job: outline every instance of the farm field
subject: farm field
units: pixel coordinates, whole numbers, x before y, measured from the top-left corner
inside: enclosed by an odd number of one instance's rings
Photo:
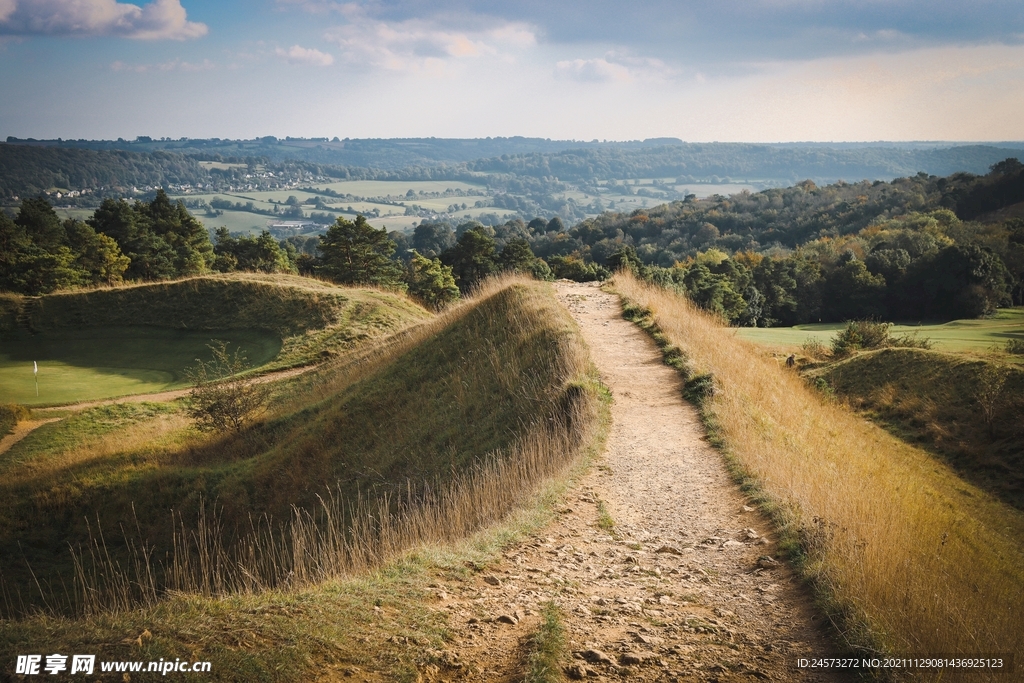
[[[228,342],[232,348],[242,348],[252,366],[264,365],[276,357],[281,348],[281,340],[273,334],[253,330],[195,331],[149,327],[115,328],[50,331],[4,343],[0,354],[0,393],[5,400],[25,405],[57,404],[100,399],[124,395],[164,391],[186,386],[183,370],[195,364],[197,358],[207,359],[211,356],[207,346],[214,339]],[[38,363],[39,394],[37,398],[33,374],[33,360]]]
[[[266,216],[240,211],[229,211],[225,210],[222,215],[215,217],[206,216],[205,213],[196,213],[192,214],[210,231],[225,226],[231,233],[259,233],[267,227],[267,222],[272,219]]]
[[[61,220],[72,218],[84,221],[92,217],[95,209],[87,208],[69,208],[67,209],[54,207],[55,212]]]
[[[1024,340],[1024,307],[1001,309],[992,318],[958,320],[935,324],[897,324],[891,329],[892,334],[917,333],[919,337],[930,339],[934,349],[952,352],[987,352],[996,347],[1002,347],[1010,339]],[[809,339],[816,339],[827,346],[836,331],[845,326],[841,323],[800,325],[786,328],[736,328],[736,336],[764,345],[784,347],[798,347]]]
[[[436,193],[442,193],[449,189],[454,190],[481,190],[486,191],[486,186],[451,180],[427,181],[387,181],[367,180],[365,181],[343,181],[322,185],[315,185],[319,189],[329,189],[342,194],[349,194],[366,197],[393,196],[404,196],[411,189],[416,192]]]

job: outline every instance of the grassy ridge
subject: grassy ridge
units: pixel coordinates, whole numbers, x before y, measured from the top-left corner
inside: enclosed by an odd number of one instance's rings
[[[362,537],[363,563],[318,580],[293,581],[272,590],[252,590],[213,598],[197,590],[169,596],[145,607],[110,612],[110,601],[98,612],[72,619],[40,615],[0,622],[0,661],[13,662],[16,654],[30,651],[95,652],[101,660],[179,658],[213,661],[212,673],[203,680],[240,682],[333,679],[371,670],[386,680],[415,681],[427,666],[445,666],[440,650],[446,646],[445,612],[433,608],[435,596],[428,586],[437,574],[465,578],[494,562],[505,545],[544,526],[567,483],[560,478],[579,455],[596,452],[607,417],[607,394],[600,389],[575,325],[543,284],[497,284],[474,300],[425,324],[405,330],[375,347],[343,358],[316,372],[292,380],[274,411],[281,413],[305,403],[306,416],[340,407],[345,398],[358,395],[362,386],[398,389],[397,380],[416,370],[408,388],[425,402],[407,406],[438,427],[445,424],[432,397],[444,376],[463,387],[457,400],[439,403],[453,420],[482,417],[466,446],[477,448],[489,438],[499,445],[498,457],[484,458],[439,489],[427,505],[365,509],[381,522]],[[136,430],[149,423],[141,409],[125,413],[97,415],[86,429],[94,443],[119,433],[107,423],[120,421]],[[508,425],[489,421],[469,404],[479,397],[517,407],[522,413]],[[306,541],[321,542],[330,534],[294,536],[286,549],[294,560],[306,548],[304,568],[329,566],[330,557],[315,557]],[[440,347],[455,340],[469,345],[456,354]],[[445,453],[474,458],[450,441]],[[425,374],[417,366],[430,359],[442,363]],[[417,393],[415,382],[426,379],[433,389]],[[388,423],[391,413],[375,414],[374,421]],[[412,436],[392,431],[396,444]],[[95,448],[78,442],[74,452]],[[490,389],[496,378],[501,389]]]
[[[276,365],[296,365],[311,362],[314,354],[329,346],[348,347],[355,341],[393,331],[409,322],[429,318],[428,312],[407,299],[385,292],[347,288],[296,276],[239,273],[219,276],[204,276],[174,281],[54,294],[35,298],[0,295],[0,337],[25,336],[26,329],[36,332],[99,327],[151,326],[187,330],[261,330],[276,334],[284,340],[281,355]]]
[[[1019,509],[1024,508],[1024,371],[1012,365],[926,350],[899,348],[867,352],[825,368],[821,375],[838,394],[901,437],[941,454],[959,473]]]
[[[251,364],[267,371],[319,362],[430,316],[424,309],[405,298],[387,292],[339,287],[307,278],[234,274],[56,294],[34,298],[0,294],[0,390],[10,400],[38,405],[71,402],[178,388],[183,385],[182,370],[208,354],[206,345],[214,338],[244,347]],[[39,391],[37,397],[32,363],[39,360]]]
[[[1014,653],[1019,661],[1024,648],[1024,515],[986,495],[924,452],[910,446],[815,394],[795,372],[788,372],[682,298],[620,274],[614,286],[633,305],[646,312],[692,373],[710,373],[717,391],[703,405],[715,438],[722,444],[752,494],[760,495],[787,532],[804,573],[813,580],[826,607],[844,627],[845,635],[854,645],[880,648],[893,653]],[[984,673],[971,672],[969,680],[989,680]],[[960,680],[955,674],[943,680]]]
[[[430,501],[438,511],[448,505],[443,494],[455,478],[494,477],[486,473],[509,459],[536,470],[546,451],[567,451],[548,430],[549,425],[567,425],[592,404],[588,358],[572,322],[543,285],[513,282],[399,337],[386,354],[358,356],[359,363],[343,362],[295,382],[281,392],[267,420],[243,435],[206,438],[191,433],[180,414],[163,414],[133,421],[130,431],[107,430],[63,447],[40,448],[38,443],[60,429],[81,433],[83,425],[57,426],[15,446],[6,456],[18,462],[17,473],[2,479],[0,547],[6,557],[19,557],[21,547],[37,573],[55,582],[68,571],[65,543],[87,543],[98,518],[106,529],[138,529],[139,544],[155,545],[161,554],[171,548],[173,508],[189,529],[201,515],[202,501],[215,501],[224,546],[229,549],[248,532],[250,520],[265,513],[286,522],[295,506],[320,515],[348,515],[346,507],[322,508],[319,496],[366,501]],[[480,518],[446,522],[452,531],[481,524],[520,495],[512,485],[488,493],[494,504],[480,503]],[[16,562],[5,562],[4,572],[24,589],[26,578]],[[266,568],[269,584],[279,580],[277,565]],[[37,521],[41,511],[49,522],[41,528]],[[96,421],[101,415],[89,413],[80,419]],[[515,473],[529,481],[535,474]],[[107,542],[119,544],[108,532]]]

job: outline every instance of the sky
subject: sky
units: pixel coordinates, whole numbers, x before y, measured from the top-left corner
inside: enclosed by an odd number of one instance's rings
[[[0,138],[221,137],[453,137],[522,136],[578,140],[627,140],[672,136],[688,141],[747,141],[751,142],[917,140],[993,141],[1024,140],[1024,3],[1019,0],[589,0],[429,0],[205,0],[155,0],[137,5],[109,0],[0,0]]]

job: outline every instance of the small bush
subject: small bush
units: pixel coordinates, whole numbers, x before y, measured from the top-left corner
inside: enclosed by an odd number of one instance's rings
[[[819,376],[814,379],[812,386],[825,397],[830,400],[835,400],[835,390],[825,378]]]
[[[1024,355],[1024,339],[1011,339],[1006,342],[1005,350],[1008,354]]]
[[[846,357],[856,350],[880,348],[889,345],[890,340],[889,331],[892,326],[891,323],[883,323],[875,321],[863,320],[865,321],[849,321],[844,329],[838,332],[832,341],[832,352],[835,357]]]
[[[241,431],[247,423],[264,410],[269,394],[269,386],[241,377],[242,373],[250,367],[243,352],[238,348],[231,354],[223,341],[209,346],[214,358],[208,362],[199,361],[195,367],[186,370],[186,376],[193,386],[188,403],[188,413],[201,431]]]
[[[894,347],[909,348],[932,349],[932,343],[930,339],[925,337],[919,337],[917,332],[903,334],[896,337],[891,337],[887,346]]]
[[[907,333],[894,337],[889,334],[893,324],[867,320],[847,322],[846,327],[835,335],[832,341],[832,355],[837,358],[843,358],[858,350],[866,350],[890,347],[897,347],[930,349],[932,345],[928,338],[920,338],[916,332]]]
[[[18,422],[28,419],[30,412],[26,407],[15,404],[0,404],[0,437],[3,437],[12,431]]]
[[[818,360],[824,360],[828,355],[828,348],[818,339],[808,337],[801,346],[801,351],[806,356]]]

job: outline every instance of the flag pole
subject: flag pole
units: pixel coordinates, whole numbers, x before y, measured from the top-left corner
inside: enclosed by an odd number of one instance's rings
[[[38,366],[36,361],[33,361],[34,371],[35,383],[36,397],[40,396],[39,395],[38,384]]]

